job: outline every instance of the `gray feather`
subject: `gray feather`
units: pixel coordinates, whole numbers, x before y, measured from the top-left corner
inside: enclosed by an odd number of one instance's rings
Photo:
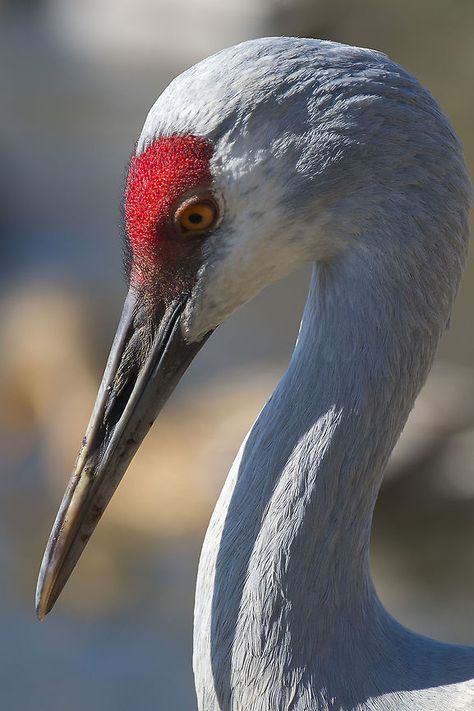
[[[194,665],[200,711],[329,711],[445,711],[474,709],[474,649],[438,643],[405,629],[385,611],[374,590],[369,571],[369,543],[372,513],[387,460],[429,371],[440,338],[448,322],[466,255],[470,185],[458,140],[434,99],[413,77],[379,52],[308,39],[270,38],[241,44],[206,60],[174,80],[151,110],[138,146],[140,152],[159,135],[194,132],[214,142],[213,175],[225,208],[224,220],[207,245],[206,261],[194,295],[186,333],[191,340],[218,324],[270,282],[309,260],[316,263],[299,339],[288,370],[247,437],[226,482],[207,532],[200,563],[196,595]]]

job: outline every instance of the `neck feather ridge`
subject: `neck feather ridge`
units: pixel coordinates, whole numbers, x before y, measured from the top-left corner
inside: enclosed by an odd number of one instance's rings
[[[331,609],[337,618],[346,613],[353,621],[363,615],[374,596],[369,574],[368,555],[372,514],[386,464],[431,365],[440,334],[439,324],[425,322],[421,331],[412,311],[417,308],[416,300],[409,298],[410,314],[403,314],[403,305],[391,313],[389,294],[380,292],[380,284],[388,282],[371,265],[368,269],[358,255],[350,255],[336,264],[315,267],[298,341],[288,370],[252,431],[243,452],[234,497],[245,481],[254,498],[253,511],[256,536],[245,577],[249,605],[267,604],[277,586],[288,609],[283,615],[300,616],[313,638],[316,625],[334,623],[326,615]],[[241,506],[239,516],[245,516],[246,508]]]

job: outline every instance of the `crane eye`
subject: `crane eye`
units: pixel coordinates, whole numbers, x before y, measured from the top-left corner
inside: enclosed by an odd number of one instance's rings
[[[175,214],[175,222],[182,234],[193,233],[200,233],[205,232],[212,228],[216,222],[218,212],[216,204],[210,199],[201,199],[193,201],[187,201],[179,207]]]

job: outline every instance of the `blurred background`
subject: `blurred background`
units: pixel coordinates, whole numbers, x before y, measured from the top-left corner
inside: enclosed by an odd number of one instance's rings
[[[191,664],[192,605],[198,553],[212,507],[240,442],[285,367],[296,336],[309,274],[299,274],[269,289],[217,331],[189,372],[137,456],[53,614],[41,626],[34,617],[33,600],[36,577],[44,545],[88,418],[126,290],[121,271],[120,204],[125,168],[148,109],[173,76],[208,54],[247,38],[282,34],[320,37],[380,49],[412,71],[436,95],[462,139],[473,175],[474,159],[473,107],[474,5],[470,0],[359,0],[137,0],[0,0],[0,401],[0,708],[16,711],[164,709],[195,709]],[[437,365],[393,456],[376,512],[372,551],[374,575],[382,600],[394,615],[423,633],[458,642],[474,641],[474,399],[472,303],[474,295],[474,269],[471,261]]]

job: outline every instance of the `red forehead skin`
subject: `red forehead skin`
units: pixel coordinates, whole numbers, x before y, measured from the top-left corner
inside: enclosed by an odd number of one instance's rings
[[[132,158],[129,171],[125,195],[125,214],[126,226],[131,245],[134,266],[141,274],[151,268],[155,271],[166,256],[173,257],[171,253],[180,251],[179,245],[169,239],[173,234],[173,214],[181,199],[199,188],[210,188],[212,179],[210,167],[210,159],[212,155],[212,145],[203,138],[190,135],[180,136],[175,135],[158,139],[146,148],[144,152]]]

